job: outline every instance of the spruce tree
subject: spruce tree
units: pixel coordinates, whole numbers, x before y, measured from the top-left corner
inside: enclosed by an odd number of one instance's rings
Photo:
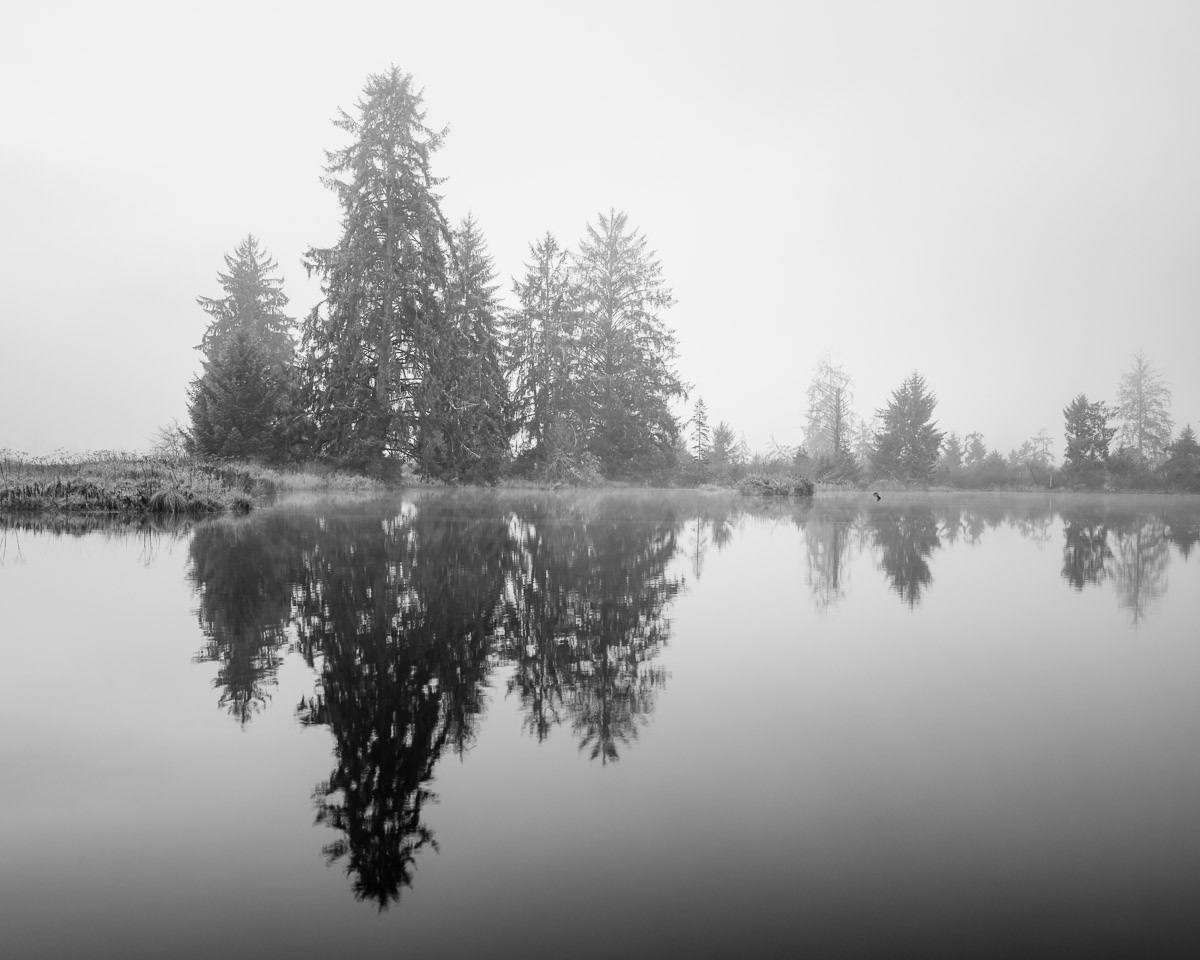
[[[671,291],[664,286],[660,264],[647,249],[647,239],[629,227],[626,214],[612,210],[608,216],[599,215],[597,225],[588,225],[587,234],[575,259],[578,302],[582,321],[580,387],[589,450],[599,459],[606,476],[652,473],[670,466],[680,429],[668,405],[672,398],[684,395],[684,386],[673,368],[677,341],[660,316],[673,302]]]
[[[928,390],[923,377],[914,371],[894,392],[886,407],[878,412],[883,425],[876,436],[872,451],[872,461],[878,474],[908,483],[928,483],[937,464],[939,449],[944,433],[936,429],[932,416],[937,401],[935,395]]]
[[[380,464],[389,456],[415,454],[422,411],[415,396],[428,372],[436,344],[445,331],[450,239],[430,163],[446,134],[426,127],[422,96],[408,75],[393,66],[387,73],[370,75],[353,117],[343,110],[334,124],[353,138],[348,147],[327,153],[325,184],[336,193],[342,209],[341,237],[333,247],[308,249],[305,266],[321,280],[324,300],[306,319],[303,340],[307,378],[306,391],[315,424],[314,448],[317,456],[357,467]]]
[[[204,352],[203,373],[192,381],[189,391],[190,428],[187,443],[190,452],[207,457],[276,460],[288,458],[295,434],[292,318],[283,313],[288,301],[282,290],[282,281],[273,274],[278,264],[259,248],[254,236],[247,236],[225,260],[228,271],[217,276],[226,296],[219,298],[198,297],[197,302],[211,319],[198,349]]]
[[[471,482],[495,483],[508,454],[510,414],[498,333],[500,307],[496,297],[495,270],[476,222],[469,215],[454,233],[445,330],[430,347],[429,366],[414,396],[420,413],[416,451],[418,464],[427,476]]]
[[[580,331],[578,313],[573,307],[568,255],[549,232],[539,242],[530,245],[530,262],[526,264],[524,277],[512,285],[520,306],[508,318],[506,367],[512,388],[514,421],[526,457],[542,469],[562,456],[573,458],[579,453],[580,429],[576,389]]]

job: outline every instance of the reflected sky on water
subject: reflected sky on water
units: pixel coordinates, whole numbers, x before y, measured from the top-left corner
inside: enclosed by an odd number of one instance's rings
[[[178,526],[0,519],[0,641],[6,654],[1,744],[7,788],[0,803],[0,926],[14,956],[210,956],[235,942],[256,953],[390,955],[402,948],[437,956],[656,955],[673,948],[701,956],[919,951],[924,955],[1006,955],[1088,948],[1168,955],[1194,936],[1190,892],[1200,888],[1200,699],[1193,694],[1200,658],[1200,502],[1194,499],[945,495],[838,496],[785,505],[694,493],[601,492],[577,494],[426,492],[383,500],[287,503],[241,519]]]

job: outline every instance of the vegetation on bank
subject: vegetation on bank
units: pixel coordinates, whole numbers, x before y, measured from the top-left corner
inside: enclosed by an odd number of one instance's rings
[[[274,494],[276,486],[272,479],[252,467],[109,452],[36,458],[0,451],[0,510],[21,511],[29,510],[71,512],[80,511],[177,516],[196,516],[226,511],[243,512],[249,509],[253,500]]]
[[[57,454],[50,457],[32,458],[3,449],[0,453],[0,511],[37,511],[51,513],[101,513],[163,517],[194,517],[225,512],[241,513],[283,491],[326,491],[367,492],[384,490],[386,485],[379,479],[337,470],[324,465],[305,465],[281,470],[250,462],[211,462],[164,452],[140,454],[107,451],[77,455]]]

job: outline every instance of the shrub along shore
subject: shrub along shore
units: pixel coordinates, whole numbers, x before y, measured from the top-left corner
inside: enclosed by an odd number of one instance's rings
[[[246,512],[255,501],[273,495],[278,487],[272,477],[254,467],[217,464],[149,456],[105,453],[43,458],[26,458],[7,454],[0,457],[0,511],[94,512],[180,516],[195,516],[229,511]]]
[[[278,470],[248,462],[222,463],[184,457],[105,452],[35,458],[0,450],[0,512],[73,513],[194,517],[228,512],[242,513],[282,492],[312,491],[381,492],[389,487],[389,483],[366,475],[312,465],[290,470]],[[814,484],[804,477],[750,475],[734,487],[745,496],[812,497]]]
[[[315,467],[282,472],[250,463],[220,463],[181,457],[106,452],[33,458],[0,450],[0,511],[58,513],[99,513],[160,516],[202,516],[226,512],[241,513],[285,490],[323,490],[363,491],[383,488],[383,484],[369,477]]]

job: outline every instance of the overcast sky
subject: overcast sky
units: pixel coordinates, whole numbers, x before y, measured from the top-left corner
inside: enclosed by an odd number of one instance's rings
[[[186,417],[186,393],[206,319],[194,298],[218,295],[222,257],[251,231],[278,261],[294,316],[304,316],[320,294],[300,265],[304,249],[337,241],[339,208],[320,182],[325,151],[346,142],[330,122],[339,107],[352,109],[369,74],[397,64],[423,87],[430,125],[451,130],[434,164],[452,220],[473,211],[487,239],[507,295],[533,241],[548,230],[572,248],[599,211],[624,210],[658,255],[677,302],[666,316],[679,338],[679,372],[755,448],[801,440],[805,387],[826,352],[853,377],[856,412],[868,417],[914,369],[938,395],[937,422],[1006,451],[1047,427],[1062,455],[1062,408],[1078,393],[1111,401],[1134,352],[1143,349],[1173,387],[1175,422],[1200,423],[1200,3],[1005,3],[188,3],[25,3],[6,10],[0,73],[0,446],[32,453],[145,448],[160,425]]]

